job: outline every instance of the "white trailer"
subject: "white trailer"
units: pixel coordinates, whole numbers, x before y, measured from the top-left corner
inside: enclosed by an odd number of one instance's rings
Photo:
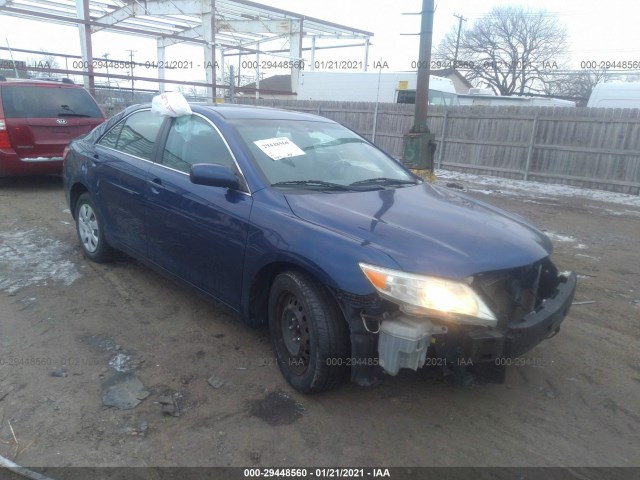
[[[458,95],[459,103],[461,105],[507,106],[544,106],[567,107],[575,107],[576,103],[572,101],[560,99],[543,97],[511,96],[503,96],[480,94],[473,94],[471,93]]]
[[[597,84],[594,88],[587,103],[587,107],[598,108],[640,108],[640,82],[609,82]]]
[[[415,98],[417,79],[417,72],[338,72],[300,71],[297,95],[298,100],[360,101],[365,102],[398,103],[415,103]],[[454,83],[449,79],[431,75],[429,82],[429,103],[435,105],[458,105]]]

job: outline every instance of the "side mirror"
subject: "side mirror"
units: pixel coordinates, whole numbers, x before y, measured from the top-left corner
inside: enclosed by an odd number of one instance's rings
[[[190,179],[192,183],[202,185],[234,189],[239,189],[239,182],[236,176],[229,167],[218,164],[202,164],[195,164],[191,166],[190,173]]]

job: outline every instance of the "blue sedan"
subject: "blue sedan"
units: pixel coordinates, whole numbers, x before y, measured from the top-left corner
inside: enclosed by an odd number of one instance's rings
[[[192,105],[192,114],[172,118],[155,114],[148,105],[130,107],[67,147],[64,164],[65,192],[85,257],[97,262],[109,261],[116,249],[226,305],[252,327],[268,325],[274,352],[284,378],[303,393],[321,391],[338,386],[347,376],[360,385],[372,385],[402,369],[437,368],[446,374],[482,377],[503,382],[506,359],[519,356],[543,340],[555,335],[569,310],[576,287],[576,275],[571,272],[559,273],[549,258],[553,247],[546,236],[522,218],[460,194],[425,183],[380,149],[340,124],[318,116],[272,109],[229,105]]]

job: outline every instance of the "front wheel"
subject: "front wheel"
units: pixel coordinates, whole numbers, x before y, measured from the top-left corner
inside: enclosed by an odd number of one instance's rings
[[[317,392],[337,387],[342,382],[349,370],[346,358],[349,352],[349,338],[347,325],[334,302],[323,287],[301,272],[289,271],[277,275],[272,285],[269,300],[269,325],[272,344],[280,369],[284,377],[295,389],[306,393]]]
[[[104,237],[103,225],[96,211],[93,201],[88,193],[83,193],[78,199],[76,206],[76,230],[84,254],[93,261],[100,263],[108,261],[112,258],[113,251],[106,241]]]

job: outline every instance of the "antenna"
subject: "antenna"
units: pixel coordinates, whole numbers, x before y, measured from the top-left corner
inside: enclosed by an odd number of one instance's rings
[[[14,71],[16,78],[19,78],[18,72],[17,70],[15,61],[13,55],[12,50],[9,44],[8,40],[9,39],[5,37],[5,39],[11,58],[13,66]]]

